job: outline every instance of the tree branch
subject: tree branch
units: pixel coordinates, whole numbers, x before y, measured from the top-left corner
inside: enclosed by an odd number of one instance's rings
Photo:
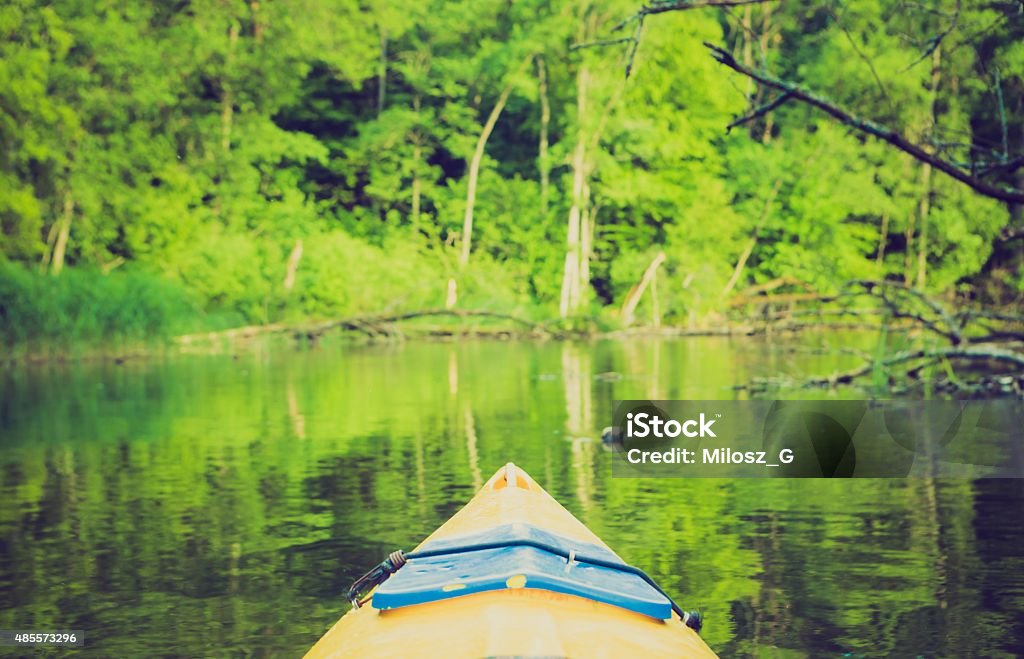
[[[713,7],[728,8],[740,6],[775,2],[780,0],[704,0],[700,2],[691,2],[687,0],[652,0],[652,4],[644,6],[634,14],[624,19],[612,28],[612,33],[621,30],[634,21],[637,23],[633,36],[574,44],[570,46],[570,52],[586,48],[612,46],[626,43],[631,44],[625,68],[625,74],[627,79],[632,71],[634,59],[640,43],[640,37],[644,21],[647,16],[670,12]]]
[[[946,29],[931,39],[927,43],[927,47],[920,57],[910,64],[904,71],[908,71],[922,61],[932,55],[946,37],[957,27],[961,12],[961,0],[957,0],[955,10],[950,23]]]
[[[894,317],[915,320],[927,329],[947,339],[954,345],[960,345],[964,340],[962,324],[939,303],[919,290],[906,285],[891,281],[855,280],[850,285],[864,288],[867,293],[875,295],[885,303]],[[889,297],[889,291],[901,293],[911,299],[915,299],[925,306],[943,322],[947,329],[940,328],[934,321],[919,314],[905,310],[898,302]]]
[[[808,379],[805,386],[833,386],[837,384],[848,384],[871,373],[877,367],[888,367],[922,359],[929,360],[951,359],[973,361],[997,361],[1024,368],[1024,355],[1017,352],[994,346],[976,346],[972,347],[954,347],[931,350],[914,350],[897,353],[885,359],[870,362],[862,366],[846,371]]]
[[[1024,227],[1011,227],[1007,226],[1000,231],[999,240],[1002,242],[1011,242],[1024,239]]]
[[[586,48],[601,47],[616,45],[624,43],[630,43],[634,41],[634,37],[630,36],[621,38],[572,44],[569,49],[571,51],[581,50]]]
[[[850,46],[858,56],[867,66],[872,74],[881,93],[894,117],[898,115],[896,108],[872,60],[864,52],[858,44],[856,40],[838,15],[831,8],[827,9],[836,23],[843,32]]]
[[[793,98],[815,107],[850,127],[882,140],[907,153],[921,162],[926,163],[985,196],[1009,203],[1024,204],[1024,190],[1005,188],[990,184],[960,169],[953,164],[929,153],[922,147],[909,141],[899,133],[873,122],[856,117],[845,110],[817,95],[794,84],[774,77],[764,72],[756,71],[740,63],[727,51],[715,45],[705,42],[705,46],[711,50],[713,57],[720,63],[767,86],[788,94]]]
[[[638,12],[638,16],[641,15],[645,16],[674,11],[681,11],[693,9],[698,9],[710,7],[733,7],[777,1],[778,0],[705,0],[701,2],[691,2],[687,0],[678,0],[676,1],[669,1],[655,2],[651,5],[645,6]]]
[[[995,173],[1006,174],[1010,174],[1023,167],[1024,167],[1024,155],[1008,161],[989,164],[978,172],[978,176],[988,176]]]
[[[754,120],[768,113],[782,105],[787,101],[791,99],[792,95],[787,92],[780,95],[769,103],[765,104],[748,114],[733,121],[727,126],[726,131],[728,134],[734,128]]]

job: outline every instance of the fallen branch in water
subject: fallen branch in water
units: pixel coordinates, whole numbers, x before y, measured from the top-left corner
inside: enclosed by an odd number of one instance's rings
[[[392,326],[399,322],[426,317],[475,318],[504,320],[526,328],[526,334],[547,336],[552,334],[543,323],[537,323],[509,314],[480,310],[440,309],[428,309],[388,314],[380,314],[337,319],[315,323],[295,324],[278,323],[243,327],[217,331],[178,336],[174,341],[180,345],[186,345],[223,340],[243,340],[265,335],[291,333],[297,338],[316,339],[333,329],[353,330],[372,336],[400,337],[402,333]]]
[[[800,380],[785,378],[758,378],[741,388],[761,389],[773,386],[810,387],[848,385],[880,373],[890,385],[900,381],[923,385],[923,378],[938,378],[928,384],[971,394],[1024,393],[1024,317],[1015,314],[982,310],[965,309],[954,312],[947,304],[919,290],[897,282],[865,280],[849,281],[836,295],[817,295],[810,293],[781,294],[771,293],[783,283],[776,282],[737,301],[745,305],[758,303],[765,333],[798,327],[809,328],[822,325],[814,322],[836,317],[880,317],[874,328],[883,331],[882,336],[898,336],[915,341],[918,345],[884,356],[861,354],[861,364],[853,368]],[[795,309],[793,304],[804,299],[837,304],[831,308]],[[948,377],[945,381],[928,368],[940,363]],[[971,375],[962,377],[955,371],[954,366]],[[865,304],[866,299],[875,300],[874,306]]]
[[[1024,353],[1018,352],[995,346],[976,346],[960,348],[946,348],[930,350],[918,350],[901,352],[882,360],[873,360],[863,366],[825,376],[810,378],[805,382],[805,386],[834,386],[838,384],[849,384],[881,367],[889,367],[917,361],[934,362],[944,359],[984,362],[989,361],[1002,362],[1019,366],[1024,370]],[[926,364],[918,364],[914,367],[918,369]]]
[[[867,293],[874,295],[884,303],[894,318],[910,319],[919,323],[927,329],[950,341],[954,345],[958,345],[964,341],[964,326],[942,305],[919,290],[896,282],[881,282],[870,280],[859,280],[851,282],[851,286],[864,288]],[[927,312],[934,314],[935,318],[929,318],[923,314],[907,309],[915,302],[923,306]],[[903,300],[894,298],[893,293],[904,296]],[[907,304],[908,299],[912,304]]]
[[[539,324],[508,314],[486,311],[447,309],[430,309],[425,310],[334,320],[303,327],[295,330],[310,336],[318,336],[329,330],[339,327],[349,329],[364,330],[368,328],[375,328],[387,324],[423,317],[431,317],[444,316],[462,318],[490,318],[510,321],[536,331],[543,327]]]

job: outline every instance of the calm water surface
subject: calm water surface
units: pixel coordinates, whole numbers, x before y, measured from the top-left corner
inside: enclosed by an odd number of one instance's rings
[[[1013,656],[1024,650],[1024,480],[615,480],[598,438],[616,398],[733,399],[733,385],[756,375],[819,373],[850,365],[839,358],[796,352],[753,340],[691,339],[556,343],[422,343],[356,348],[324,347],[308,352],[272,350],[225,356],[187,356],[156,363],[89,365],[0,373],[0,627],[85,629],[87,653],[103,656],[299,656],[347,609],[343,593],[354,579],[396,547],[409,549],[457,510],[506,461],[517,462],[626,559],[650,572],[684,607],[705,610],[705,640],[723,656]]]

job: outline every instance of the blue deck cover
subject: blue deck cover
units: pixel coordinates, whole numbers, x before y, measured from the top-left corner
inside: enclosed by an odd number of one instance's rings
[[[377,609],[389,609],[425,603],[482,592],[508,588],[507,579],[519,576],[525,577],[525,587],[574,595],[620,607],[658,619],[669,619],[672,612],[671,601],[636,574],[580,562],[569,564],[566,558],[537,547],[512,544],[512,546],[422,558],[413,558],[375,591],[371,605]],[[573,541],[528,525],[510,523],[481,533],[427,543],[418,551],[432,551],[482,543],[526,540],[552,545],[577,554],[618,563],[622,561],[608,549],[590,544]]]

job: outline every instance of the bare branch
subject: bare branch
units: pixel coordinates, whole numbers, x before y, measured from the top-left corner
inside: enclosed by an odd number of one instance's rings
[[[1006,174],[1012,173],[1024,166],[1024,155],[1004,162],[998,162],[990,164],[978,172],[978,176],[987,176],[995,173]]]
[[[806,381],[805,386],[833,386],[837,384],[849,384],[856,380],[869,374],[879,367],[889,367],[918,360],[941,360],[945,359],[975,361],[997,361],[1024,368],[1024,354],[996,346],[978,346],[971,347],[954,347],[929,350],[915,350],[900,352],[882,360],[873,361],[854,369],[825,376],[811,378]]]
[[[715,59],[722,64],[767,86],[788,94],[792,97],[821,110],[844,124],[882,140],[907,153],[921,162],[926,163],[968,186],[982,195],[1009,203],[1024,204],[1024,191],[1017,189],[1001,187],[987,183],[947,161],[937,157],[894,131],[876,123],[856,117],[845,110],[819,96],[792,83],[774,77],[764,72],[756,71],[741,64],[727,51],[715,45],[705,42],[705,46],[710,49]]]
[[[628,79],[632,70],[635,56],[640,44],[640,37],[644,21],[647,16],[670,12],[713,7],[728,8],[747,5],[762,4],[780,0],[705,0],[698,2],[691,2],[687,0],[652,0],[652,4],[643,7],[633,15],[624,19],[614,26],[611,31],[616,32],[623,29],[632,22],[637,22],[633,36],[571,45],[570,50],[576,50],[592,47],[600,47],[616,45],[627,43],[631,44],[625,68],[625,74]]]
[[[770,102],[756,109],[750,113],[733,121],[727,126],[726,131],[728,133],[734,128],[754,120],[769,113],[791,99],[792,95],[787,92],[780,95]]]
[[[613,39],[573,44],[568,50],[573,51],[589,48],[598,47],[603,47],[633,42],[635,37],[630,36],[616,39]]]
[[[930,57],[941,44],[944,39],[957,27],[961,12],[961,0],[957,0],[955,11],[950,23],[947,28],[927,42],[927,47],[920,57],[910,64],[904,71],[908,71],[922,61]]]
[[[645,15],[641,13],[638,17],[636,29],[633,37],[632,38],[632,45],[630,49],[625,68],[625,77],[628,79],[633,67],[634,59],[640,43],[640,38]]]
[[[1024,239],[1024,228],[1018,227],[1005,227],[1001,230],[999,238],[1001,242],[1010,242]]]
[[[998,66],[995,66],[995,91],[998,103],[1001,127],[1002,148],[1004,160],[1008,157],[1008,133],[1004,101],[1002,91],[1002,87],[1000,73]]]
[[[1002,12],[993,20],[984,26],[967,35],[947,49],[947,54],[952,53],[967,45],[974,46],[980,39],[980,38],[989,34],[997,27],[1001,27],[1003,23],[1008,22],[1008,14]]]
[[[830,8],[828,10],[833,19],[843,32],[852,49],[867,66],[871,72],[881,93],[885,99],[893,116],[898,115],[895,106],[871,58],[867,56],[857,43],[853,36],[837,14]]]
[[[959,345],[964,341],[962,324],[947,310],[936,301],[919,290],[905,285],[890,281],[854,280],[850,285],[864,288],[869,293],[875,295],[886,304],[894,318],[901,318],[914,320],[931,331],[947,339],[954,345]],[[896,300],[891,299],[889,294],[892,290],[909,298],[919,301],[940,319],[945,325],[947,329],[943,329],[932,320],[920,314],[909,311]]]
[[[767,2],[773,2],[778,0],[705,0],[701,2],[691,2],[687,0],[657,2],[641,9],[638,15],[652,15],[674,11],[681,11],[693,9],[698,9],[710,7],[733,7],[756,4],[763,4]]]

